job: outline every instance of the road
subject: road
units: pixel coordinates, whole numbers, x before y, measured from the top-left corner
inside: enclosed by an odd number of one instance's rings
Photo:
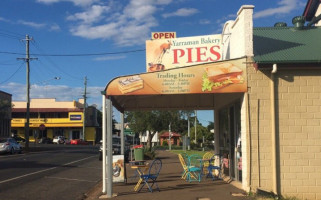
[[[43,200],[75,200],[82,199],[86,192],[100,181],[102,177],[101,173],[102,171],[101,161],[98,160],[98,148],[91,146],[76,146],[52,145],[45,151],[38,151],[33,153],[9,155],[0,155],[0,199],[13,200]]]

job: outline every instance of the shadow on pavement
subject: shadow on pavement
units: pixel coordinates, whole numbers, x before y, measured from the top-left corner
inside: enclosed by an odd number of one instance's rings
[[[213,181],[209,178],[207,179],[204,177],[201,182],[187,182],[180,178],[183,170],[177,155],[167,151],[157,151],[157,157],[162,159],[163,165],[157,182],[161,192],[155,191],[152,193],[148,191],[147,187],[144,187],[139,193],[134,191],[134,187],[139,179],[128,179],[127,183],[113,183],[113,192],[116,196],[111,198],[117,200],[126,200],[130,199],[149,200],[196,200],[200,199],[213,200],[247,200],[252,198],[247,196],[245,192],[232,185],[227,183],[222,180],[217,180]],[[102,183],[98,183],[94,188],[92,188],[84,195],[86,200],[95,200],[100,198],[102,194]],[[126,172],[128,177],[132,177],[134,174],[134,170],[130,168],[129,164],[126,164]],[[241,194],[236,196],[233,194]]]

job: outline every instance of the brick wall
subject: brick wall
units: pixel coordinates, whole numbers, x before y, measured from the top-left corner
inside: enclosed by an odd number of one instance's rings
[[[303,199],[321,199],[321,97],[321,70],[310,69],[308,70],[283,70],[279,69],[275,75],[276,121],[277,145],[277,152],[278,180],[280,184],[279,190],[283,196],[293,196]],[[248,78],[250,110],[250,125],[252,162],[248,161],[251,166],[251,181],[252,188],[260,188],[268,191],[272,191],[272,147],[271,132],[270,71],[257,71],[252,67],[248,67]]]

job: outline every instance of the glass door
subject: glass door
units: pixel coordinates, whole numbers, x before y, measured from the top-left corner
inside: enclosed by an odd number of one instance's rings
[[[230,176],[233,180],[242,181],[242,162],[241,139],[241,134],[240,129],[241,131],[240,110],[240,102],[238,102],[222,110],[219,113],[219,133],[220,155],[222,156],[223,168],[223,172],[226,176]]]
[[[235,167],[235,179],[238,181],[242,182],[242,161],[241,136],[241,123],[240,112],[241,106],[240,108],[240,103],[236,103],[235,106],[235,162],[236,166]]]
[[[222,164],[222,173],[226,176],[230,176],[229,169],[230,147],[230,141],[229,126],[229,122],[228,118],[229,114],[228,112],[228,108],[223,108],[225,109],[220,110],[219,115],[219,137],[220,153]]]

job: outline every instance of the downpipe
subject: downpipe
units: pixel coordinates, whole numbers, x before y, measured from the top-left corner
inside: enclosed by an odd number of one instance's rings
[[[277,64],[273,64],[271,74],[271,128],[272,152],[272,177],[273,187],[272,189],[274,194],[278,195],[278,190],[277,171],[277,160],[276,153],[277,155],[276,144],[276,137],[277,139],[276,132],[276,119],[275,115],[276,115],[275,109],[276,111],[275,100],[275,83],[274,76],[277,72]]]

